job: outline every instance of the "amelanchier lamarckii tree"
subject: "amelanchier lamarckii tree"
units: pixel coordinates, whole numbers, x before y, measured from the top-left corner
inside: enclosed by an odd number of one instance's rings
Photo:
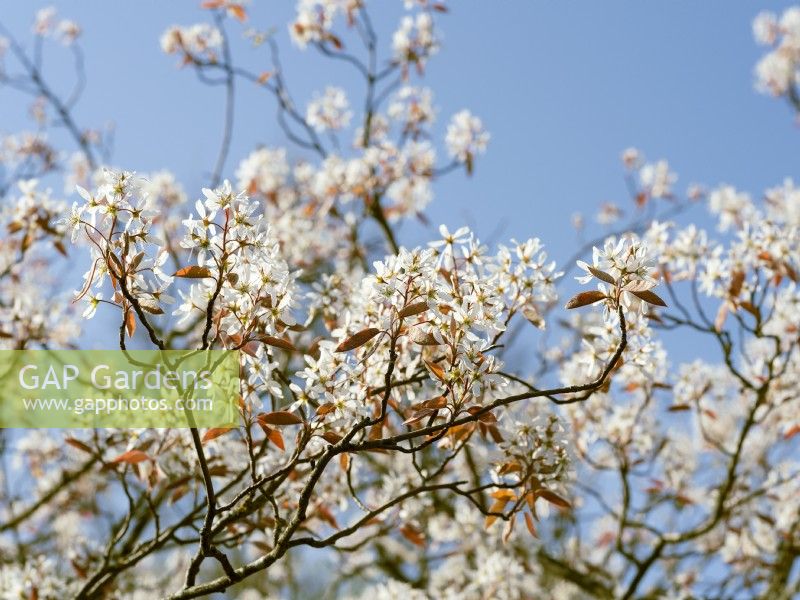
[[[160,47],[204,82],[225,88],[224,133],[208,189],[187,194],[170,172],[138,173],[110,168],[110,131],[87,129],[72,116],[84,76],[79,26],[47,8],[36,13],[32,34],[2,30],[0,84],[30,97],[36,129],[4,136],[0,257],[0,344],[5,348],[75,348],[101,315],[119,325],[100,346],[190,349],[240,349],[243,363],[239,427],[228,429],[66,430],[3,431],[4,470],[0,490],[0,598],[197,598],[223,592],[232,598],[294,597],[419,598],[791,598],[800,592],[799,332],[800,192],[789,179],[755,199],[729,186],[678,193],[667,161],[649,163],[633,148],[621,157],[636,217],[612,235],[587,244],[562,270],[580,269],[581,292],[559,300],[565,277],[535,238],[488,248],[468,229],[441,225],[439,240],[409,249],[396,234],[397,224],[423,213],[438,179],[453,171],[471,171],[490,140],[479,119],[466,109],[452,116],[441,150],[431,134],[434,93],[419,83],[439,47],[439,26],[449,8],[428,0],[404,0],[402,18],[389,44],[378,38],[369,16],[379,3],[359,0],[301,0],[288,28],[294,44],[348,65],[364,79],[363,96],[354,100],[324,80],[304,109],[290,94],[271,24],[246,23],[248,7],[226,0],[209,0],[207,22],[166,29]],[[754,35],[771,49],[755,69],[758,89],[785,98],[800,112],[800,7],[755,18]],[[291,148],[259,147],[228,169],[235,94],[243,90],[271,97]],[[41,63],[56,39],[76,58],[77,93],[63,98],[46,82]],[[669,216],[703,204],[718,218],[717,232],[670,223]],[[245,35],[271,59],[262,69],[248,70],[234,54],[230,40]],[[69,273],[61,253],[86,264],[73,297],[48,294],[49,285]],[[659,332],[680,329],[687,361],[671,359]],[[36,182],[57,177],[77,200],[70,207]],[[506,348],[518,335],[527,360],[507,360]],[[72,137],[62,149],[47,140],[56,125]],[[715,351],[694,356],[690,348],[701,337]],[[618,220],[620,208],[604,205],[601,222]]]

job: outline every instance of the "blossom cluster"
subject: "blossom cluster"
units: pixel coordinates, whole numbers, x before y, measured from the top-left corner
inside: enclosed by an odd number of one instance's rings
[[[352,11],[357,3],[349,1],[345,2],[337,0],[301,0],[297,3],[296,10],[297,14],[293,22],[288,26],[293,41],[303,49],[309,42],[332,41],[334,38],[331,33],[334,20],[340,12]]]
[[[669,164],[665,159],[654,162],[648,162],[638,149],[630,147],[622,153],[622,160],[625,167],[633,178],[629,180],[634,191],[637,204],[642,205],[650,199],[670,199],[673,195],[673,187],[677,180],[677,175],[671,171]]]
[[[5,232],[0,248],[0,345],[7,349],[19,349],[36,345],[68,346],[79,333],[79,327],[64,294],[46,294],[43,283],[53,284],[48,252],[67,253],[63,241],[64,229],[54,222],[65,210],[64,203],[51,197],[50,190],[41,188],[37,180],[25,180],[18,183],[19,195],[4,205],[0,211],[0,226]]]
[[[440,230],[443,238],[427,249],[401,250],[399,254],[375,263],[375,273],[358,280],[332,276],[324,278],[311,294],[311,318],[319,315],[334,338],[319,344],[320,358],[306,357],[307,368],[298,375],[305,380],[303,389],[297,388],[298,396],[313,406],[330,404],[337,409],[328,414],[330,419],[345,418],[349,423],[371,411],[367,390],[380,386],[389,361],[397,361],[394,370],[409,378],[419,371],[430,373],[432,386],[429,394],[443,396],[442,404],[417,406],[429,416],[444,408],[452,415],[489,401],[499,393],[505,384],[499,373],[502,363],[490,353],[516,313],[538,314],[538,308],[555,298],[554,284],[559,275],[536,239],[500,248],[496,255],[490,255],[466,227],[451,233],[443,226]],[[375,331],[374,335],[351,358],[336,352],[350,337],[364,331]]]
[[[779,18],[774,12],[763,11],[753,21],[753,34],[759,44],[769,47],[769,52],[762,57],[755,68],[756,86],[760,91],[777,96],[781,96],[791,93],[795,94],[799,76],[798,67],[800,63],[800,7],[788,7]]]
[[[162,51],[168,54],[181,54],[184,63],[206,60],[216,62],[219,49],[222,44],[222,34],[217,27],[203,23],[199,23],[188,26],[173,26],[167,29],[162,35],[160,41]]]
[[[54,37],[61,41],[64,45],[71,45],[81,34],[81,28],[76,22],[70,19],[58,19],[56,7],[50,6],[38,10],[35,16],[33,28],[33,33],[38,36],[45,37]]]
[[[352,116],[344,90],[340,88],[328,87],[322,96],[315,98],[309,105],[307,111],[307,122],[318,131],[337,130],[347,127]]]
[[[264,197],[283,210],[275,210],[274,219],[284,220],[293,214],[302,213],[300,220],[311,222],[308,217],[317,217],[316,222],[327,227],[339,227],[348,223],[332,223],[329,213],[334,204],[362,201],[368,215],[374,196],[384,197],[388,201],[383,209],[387,218],[392,221],[421,213],[433,197],[432,183],[436,176],[436,147],[426,139],[413,139],[428,136],[427,128],[434,122],[430,90],[402,87],[389,107],[388,118],[379,112],[371,117],[369,144],[363,147],[364,133],[363,128],[356,131],[354,146],[359,150],[352,158],[333,152],[327,155],[318,166],[304,161],[291,168],[283,149],[262,148],[255,150],[241,162],[237,171],[239,185],[250,193]],[[449,126],[446,141],[451,154],[458,162],[466,162],[468,170],[472,168],[475,156],[485,150],[488,137],[479,120],[466,110],[456,115]],[[336,131],[348,126],[352,115],[344,92],[337,88],[329,88],[309,105],[307,116],[309,125],[321,131]],[[315,247],[322,246],[322,257],[328,250],[324,242],[328,235],[308,239],[306,247],[312,250],[305,256],[313,258]],[[292,219],[292,227],[286,230],[286,235],[294,238],[309,226]],[[390,138],[390,129],[394,124],[401,130],[399,143]],[[356,224],[364,211],[358,211],[344,219]],[[342,206],[337,208],[347,214],[355,208]],[[276,222],[275,229],[283,229]]]
[[[245,348],[248,379],[243,397],[275,390],[268,353],[260,341],[266,336],[275,336],[294,323],[292,314],[294,279],[280,253],[278,244],[257,209],[257,204],[242,193],[233,193],[228,181],[216,190],[204,189],[205,200],[195,202],[194,213],[182,221],[183,235],[178,248],[160,245],[155,233],[170,221],[158,220],[147,192],[148,188],[178,203],[184,198],[163,175],[154,183],[147,184],[132,173],[106,170],[103,183],[92,193],[80,187],[83,204],[75,203],[64,222],[72,232],[73,241],[80,236],[88,242],[91,255],[91,267],[84,276],[84,285],[77,295],[88,304],[83,316],[91,319],[101,302],[120,307],[127,320],[165,314],[166,305],[175,302],[171,289],[177,279],[186,278],[194,282],[187,289],[177,289],[180,300],[171,314],[177,318],[177,326],[195,328],[206,345],[211,334],[227,347]],[[180,249],[186,250],[185,259],[192,262],[189,266],[177,265],[173,275],[165,270]],[[110,278],[114,295],[105,300],[102,289]],[[214,331],[207,325],[213,321]]]

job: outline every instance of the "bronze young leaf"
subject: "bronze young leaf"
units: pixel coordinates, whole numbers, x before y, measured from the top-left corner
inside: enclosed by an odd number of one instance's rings
[[[589,272],[597,278],[607,283],[614,285],[616,282],[614,278],[609,274],[604,271],[595,268],[587,265]]]
[[[211,271],[207,267],[203,267],[194,265],[179,269],[174,275],[175,277],[186,278],[203,278],[212,277]]]
[[[649,290],[644,290],[640,291],[631,291],[632,295],[633,294],[642,300],[650,304],[659,306],[666,307],[667,305],[658,295],[653,292]]]
[[[337,346],[336,352],[344,352],[355,349],[365,344],[381,332],[381,330],[376,328],[366,328],[349,337]]]
[[[593,304],[602,300],[607,297],[604,293],[598,290],[580,292],[571,298],[564,308],[571,309]]]

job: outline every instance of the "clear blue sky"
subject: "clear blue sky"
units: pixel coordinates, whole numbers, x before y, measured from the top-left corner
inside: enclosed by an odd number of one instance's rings
[[[444,33],[444,48],[431,62],[425,82],[435,90],[442,132],[448,115],[466,106],[482,117],[492,136],[489,152],[478,161],[476,174],[470,181],[459,172],[440,181],[428,213],[433,224],[471,222],[485,239],[503,222],[502,238],[540,236],[557,258],[565,259],[571,249],[570,215],[579,209],[592,214],[601,201],[627,202],[619,154],[628,145],[640,147],[650,159],[667,158],[680,175],[678,191],[695,181],[712,186],[725,181],[755,194],[796,173],[800,151],[800,133],[787,106],[752,90],[752,69],[762,50],[752,41],[751,20],[762,7],[778,11],[790,3],[761,4],[723,1],[615,2],[486,1],[460,0],[439,20]],[[140,172],[164,168],[174,171],[192,196],[198,195],[216,156],[221,125],[222,90],[201,85],[190,70],[177,71],[174,58],[161,54],[157,38],[169,24],[189,24],[209,17],[197,1],[83,2],[56,1],[60,15],[77,19],[84,28],[88,89],[75,114],[82,124],[116,123],[115,165]],[[277,26],[290,85],[300,105],[326,83],[337,83],[352,91],[356,82],[346,68],[290,46],[286,27],[295,3],[255,0],[250,7],[251,23],[261,29]],[[276,145],[285,143],[274,119],[274,104],[267,95],[243,84],[238,101],[238,119],[227,173],[231,177],[237,161],[257,144]],[[0,89],[0,130],[8,132],[27,127],[18,94]],[[0,17],[13,32],[27,31],[37,3],[5,2]],[[386,51],[401,2],[370,2]],[[237,59],[257,70],[270,68],[264,51],[254,51],[242,44],[236,48]],[[403,243],[419,243],[435,235],[416,226],[400,232]]]

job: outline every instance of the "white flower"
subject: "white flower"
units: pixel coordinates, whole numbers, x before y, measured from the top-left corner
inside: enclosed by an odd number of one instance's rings
[[[719,215],[719,227],[723,232],[733,225],[743,224],[752,211],[752,206],[750,198],[747,193],[739,192],[732,186],[728,185],[723,185],[709,193],[709,207],[712,213]]]
[[[289,31],[293,42],[301,48],[305,48],[309,42],[320,42],[328,37],[335,17],[343,7],[344,3],[340,0],[300,0],[297,4],[297,14],[295,20],[289,24]]]
[[[439,48],[439,42],[435,34],[431,15],[427,12],[420,12],[415,16],[405,16],[401,19],[399,27],[394,33],[392,41],[395,59],[403,64],[414,63],[420,68],[424,68],[427,58],[437,52]]]
[[[480,119],[467,110],[462,110],[453,116],[448,126],[445,140],[450,155],[462,162],[472,161],[476,154],[485,152],[489,139],[489,133],[484,130]]]
[[[162,282],[167,285],[172,284],[174,277],[164,272],[162,268],[170,257],[169,253],[166,249],[162,249],[157,255],[152,265],[153,274]]]
[[[61,20],[57,27],[57,33],[62,43],[67,46],[73,43],[81,34],[81,28],[75,21],[69,20]]]
[[[82,224],[82,219],[84,207],[75,202],[71,205],[70,214],[63,218],[61,221],[67,228],[70,232],[71,242],[75,244]]]
[[[48,6],[37,11],[34,22],[33,30],[34,34],[42,36],[50,34],[53,28],[55,22],[55,18],[57,13],[56,8],[52,6]]]
[[[638,169],[641,165],[643,159],[639,150],[633,147],[629,147],[623,151],[621,156],[624,166],[628,169]]]
[[[346,94],[342,88],[328,86],[322,96],[317,96],[309,103],[306,114],[307,122],[316,130],[322,132],[328,130],[338,130],[348,126],[352,116]]]
[[[86,319],[91,319],[95,314],[98,306],[103,298],[103,294],[100,292],[98,292],[93,294],[91,293],[87,295],[87,301],[88,305],[82,314],[82,317]]]
[[[167,29],[161,36],[160,43],[163,52],[167,54],[182,52],[190,56],[211,59],[215,57],[214,51],[222,46],[222,35],[218,28],[205,23],[201,23],[188,26],[173,26]]]
[[[755,86],[758,91],[776,96],[783,96],[798,85],[800,58],[800,7],[791,7],[784,11],[779,21],[774,13],[763,11],[753,21],[753,32],[757,42],[770,47],[770,51],[759,60],[755,68]]]
[[[795,73],[795,63],[790,57],[784,54],[774,52],[764,56],[757,64],[755,69],[756,79],[756,86],[758,90],[775,96],[779,96],[785,94],[796,78]]]
[[[672,186],[677,180],[677,175],[670,171],[669,163],[663,159],[655,163],[649,163],[642,166],[639,174],[642,187],[648,192],[651,197],[658,198],[669,198],[672,194]]]
[[[759,44],[766,45],[773,45],[778,38],[779,28],[777,16],[772,11],[762,11],[756,17],[753,22],[753,34],[755,39]]]
[[[464,242],[468,239],[470,232],[469,228],[465,226],[459,227],[454,233],[450,233],[446,225],[442,224],[439,227],[439,232],[442,237],[440,240],[429,242],[429,246],[435,248],[440,247],[445,245],[450,246]]]
[[[393,101],[389,106],[387,112],[390,118],[401,122],[406,130],[415,130],[425,124],[432,124],[435,119],[435,112],[432,105],[433,95],[430,89],[411,86],[405,86],[396,93]]]
[[[245,190],[250,194],[260,193],[266,196],[277,193],[286,182],[290,173],[286,150],[282,148],[273,149],[267,148],[260,148],[249,155],[240,163],[236,173],[239,189]]]

